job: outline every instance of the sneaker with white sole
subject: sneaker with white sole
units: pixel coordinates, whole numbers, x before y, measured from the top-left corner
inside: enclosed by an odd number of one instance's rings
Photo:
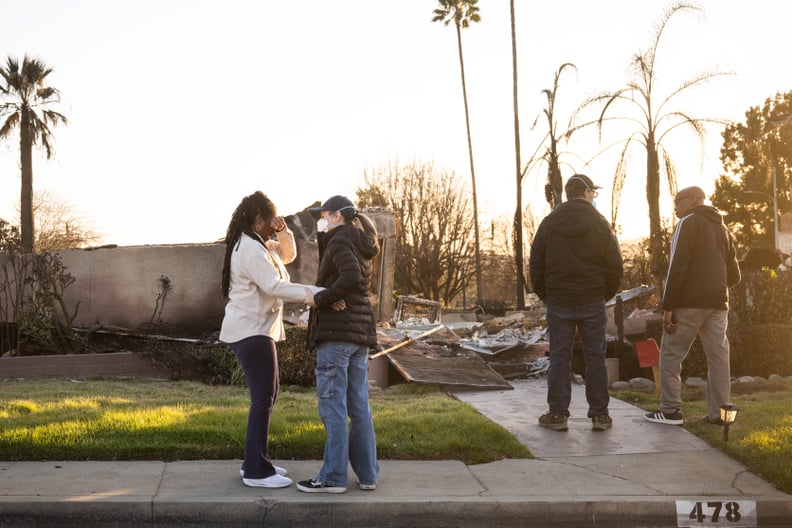
[[[285,476],[289,473],[288,472],[285,468],[275,465],[273,465],[277,475]],[[244,478],[245,474],[245,470],[244,469],[240,469],[240,476]]]
[[[297,482],[297,489],[304,492],[313,493],[342,493],[346,492],[347,488],[342,486],[336,486],[328,484],[325,482],[316,478]]]
[[[290,478],[276,474],[266,478],[256,479],[242,478],[243,484],[250,487],[277,488],[282,488],[290,486],[293,482]]]
[[[669,413],[664,413],[660,411],[650,413],[646,413],[644,416],[646,420],[650,422],[671,425],[683,425],[683,416],[681,412]]]
[[[360,490],[368,491],[375,490],[376,490],[377,484],[375,483],[368,483],[370,484],[362,483],[358,482],[358,486]]]

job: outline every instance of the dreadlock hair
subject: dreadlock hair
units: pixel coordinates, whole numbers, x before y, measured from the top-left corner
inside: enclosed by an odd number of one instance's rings
[[[252,194],[244,197],[233,213],[225,237],[226,249],[224,259],[222,275],[222,293],[224,298],[228,298],[230,286],[230,265],[233,248],[237,246],[242,234],[246,234],[255,240],[260,240],[254,232],[253,227],[257,214],[260,214],[267,222],[277,215],[275,206],[271,200],[259,190]]]

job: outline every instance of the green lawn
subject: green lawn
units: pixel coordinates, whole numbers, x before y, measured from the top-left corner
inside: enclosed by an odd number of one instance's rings
[[[191,382],[145,381],[47,381],[0,382],[0,460],[134,460],[240,459],[243,453],[248,404],[246,387],[212,386]],[[372,394],[371,403],[375,418],[379,458],[385,459],[435,460],[457,459],[470,464],[484,463],[507,458],[530,458],[531,454],[513,435],[481,415],[471,406],[449,397],[436,388],[417,385],[397,385],[385,391]],[[317,414],[315,391],[307,388],[281,390],[271,424],[270,455],[278,459],[322,459],[325,432]]]

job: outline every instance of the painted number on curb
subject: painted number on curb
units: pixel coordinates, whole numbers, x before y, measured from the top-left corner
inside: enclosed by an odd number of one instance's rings
[[[677,524],[679,528],[701,527],[716,528],[726,527],[737,528],[757,528],[756,501],[718,500],[696,501],[688,501],[676,500]]]

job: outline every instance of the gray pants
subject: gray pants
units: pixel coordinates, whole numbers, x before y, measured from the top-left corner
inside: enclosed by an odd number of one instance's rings
[[[727,310],[721,310],[690,308],[680,308],[673,311],[677,326],[675,333],[669,333],[664,330],[661,343],[660,365],[661,398],[659,410],[664,413],[672,413],[681,412],[682,407],[681,390],[681,375],[682,363],[689,351],[697,334],[701,337],[708,368],[706,397],[709,418],[714,420],[720,418],[720,406],[730,401],[730,350],[726,335],[727,325]]]

